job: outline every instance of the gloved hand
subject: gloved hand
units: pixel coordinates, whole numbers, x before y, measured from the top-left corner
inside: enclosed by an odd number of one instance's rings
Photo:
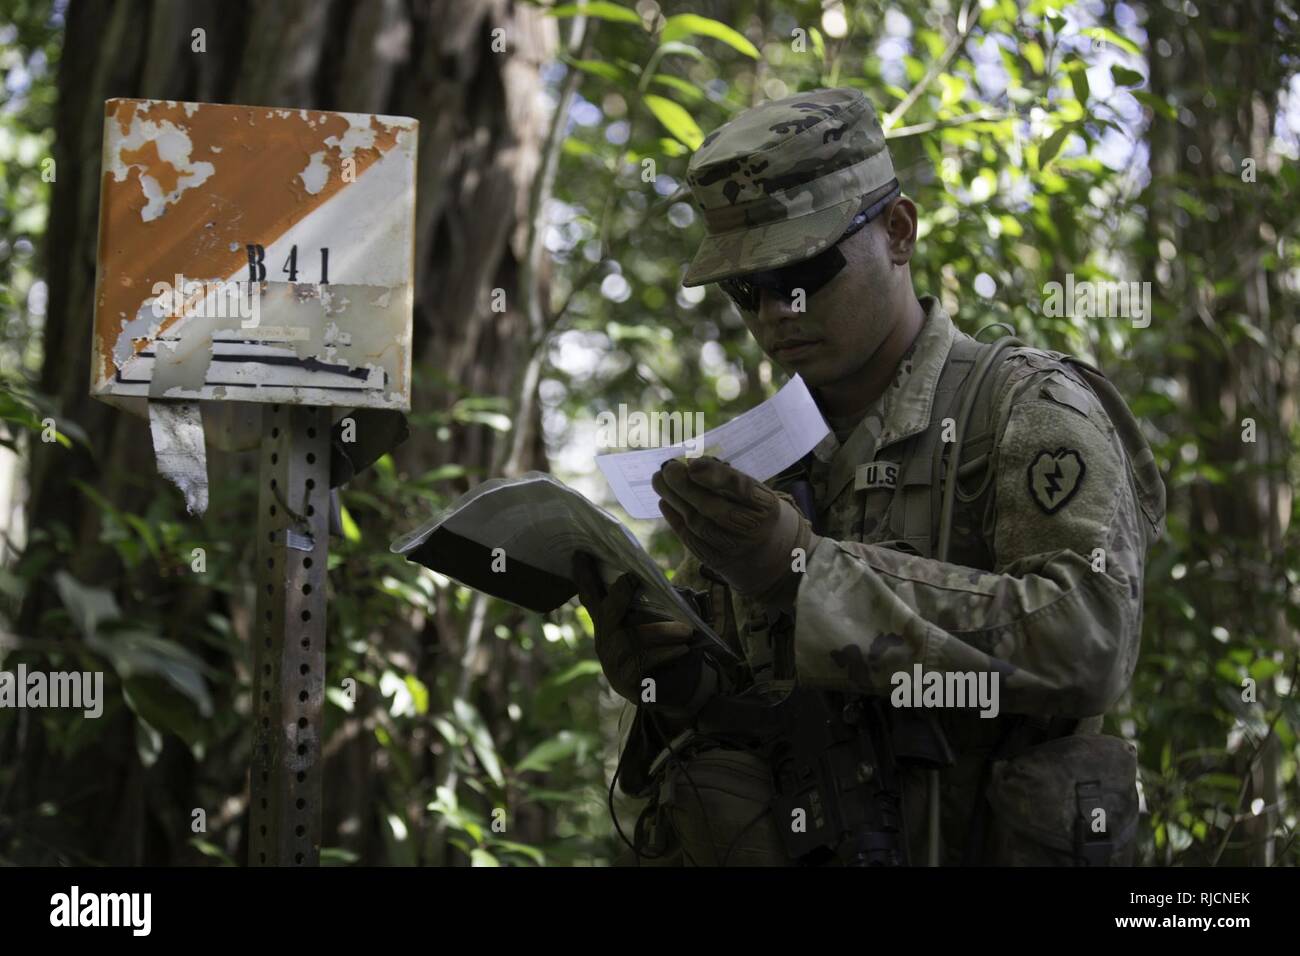
[[[593,620],[597,655],[607,679],[618,694],[631,702],[641,703],[642,680],[649,676],[656,680],[656,703],[673,704],[692,697],[698,683],[702,652],[691,649],[693,629],[687,624],[655,617],[632,607],[637,581],[631,574],[622,575],[607,591],[600,577],[595,557],[578,551],[573,559],[573,574],[580,600]]]
[[[719,574],[737,592],[768,607],[792,608],[802,573],[792,570],[794,548],[803,548],[806,560],[821,540],[798,508],[769,488],[714,457],[667,461],[652,479],[652,487],[661,496],[660,509],[673,531],[695,557]]]

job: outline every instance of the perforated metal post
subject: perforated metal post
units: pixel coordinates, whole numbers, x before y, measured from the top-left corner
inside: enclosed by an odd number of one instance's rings
[[[329,515],[330,408],[271,404],[264,409],[259,480],[257,570],[258,592],[253,660],[255,733],[251,766],[250,865],[319,865],[322,784],[321,763],[325,666],[325,613]]]

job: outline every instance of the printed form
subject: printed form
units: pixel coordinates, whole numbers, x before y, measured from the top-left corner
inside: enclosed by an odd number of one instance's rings
[[[704,455],[715,457],[759,481],[767,480],[803,457],[829,433],[829,428],[802,379],[796,375],[770,399],[732,420],[694,439],[690,444]],[[687,444],[596,456],[596,462],[624,509],[635,519],[662,518],[658,506],[659,497],[650,484],[653,476],[665,461],[686,455]]]

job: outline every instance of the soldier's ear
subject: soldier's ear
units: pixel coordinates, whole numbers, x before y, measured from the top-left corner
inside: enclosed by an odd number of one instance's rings
[[[887,238],[887,248],[893,265],[903,265],[909,263],[915,248],[918,224],[918,214],[915,204],[905,196],[900,196],[882,216]]]

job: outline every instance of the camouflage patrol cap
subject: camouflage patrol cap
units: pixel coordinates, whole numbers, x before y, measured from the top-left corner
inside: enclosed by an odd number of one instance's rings
[[[682,284],[692,286],[800,261],[817,254],[838,239],[859,209],[864,196],[894,179],[893,166],[875,110],[861,91],[847,87],[812,91],[758,105],[708,134],[688,164],[686,179],[706,224],[706,237],[688,269]]]

